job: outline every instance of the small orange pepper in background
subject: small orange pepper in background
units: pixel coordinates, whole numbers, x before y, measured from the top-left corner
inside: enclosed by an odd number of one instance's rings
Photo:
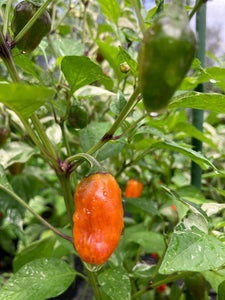
[[[171,205],[171,207],[176,213],[177,209],[176,211],[176,206],[175,205]]]
[[[74,225],[73,229],[74,245],[79,255],[84,262],[95,265],[101,265],[105,263],[118,246],[123,226],[123,211],[121,191],[114,177],[108,173],[96,173],[83,178],[76,188],[74,197],[76,210],[73,217]]]
[[[127,198],[132,197],[137,198],[141,196],[143,190],[143,186],[142,182],[139,181],[134,179],[130,179],[127,184],[125,190],[125,197]]]

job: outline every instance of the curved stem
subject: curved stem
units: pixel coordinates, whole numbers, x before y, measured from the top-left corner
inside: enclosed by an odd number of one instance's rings
[[[206,0],[199,0],[197,1],[196,2],[196,3],[194,7],[189,15],[189,20],[191,20],[191,19],[194,15],[199,9],[204,2],[206,2]]]
[[[12,191],[6,188],[2,185],[0,185],[0,189],[1,189],[7,193],[11,196],[24,207],[31,213],[43,224],[58,235],[67,240],[73,243],[73,241],[72,237],[70,237],[64,234],[57,229],[49,223],[32,209],[29,205],[16,194]]]
[[[39,135],[39,136],[43,143],[46,149],[46,150],[55,161],[57,161],[57,155],[54,148],[51,143],[38,118],[35,113],[30,117],[34,126],[34,127],[37,131]]]
[[[50,3],[51,3],[52,0],[46,0],[46,1],[37,11],[33,16],[23,28],[17,35],[14,40],[13,39],[12,45],[14,45],[20,41],[26,33],[32,26],[36,21],[42,14]]]
[[[90,165],[92,167],[97,166],[95,167],[101,168],[101,166],[95,158],[90,155],[86,153],[78,153],[80,154],[76,154],[66,159],[67,164],[69,164],[75,160],[83,160],[87,161]]]

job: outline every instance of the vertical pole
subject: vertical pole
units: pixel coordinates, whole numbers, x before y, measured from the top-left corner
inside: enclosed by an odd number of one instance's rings
[[[198,47],[196,56],[201,62],[202,67],[205,67],[205,51],[206,29],[206,3],[204,3],[200,8],[197,13],[196,16],[196,29],[198,40]],[[197,163],[192,162],[191,169],[191,184],[198,188],[200,191],[201,189],[201,182],[202,170],[199,165],[195,164]],[[203,131],[203,117],[204,111],[202,110],[193,109],[192,112],[192,122],[193,124],[198,130]],[[192,141],[193,149],[196,151],[202,151],[202,142],[198,140],[193,138]],[[204,92],[204,85],[200,83],[196,89],[196,91],[200,92]]]

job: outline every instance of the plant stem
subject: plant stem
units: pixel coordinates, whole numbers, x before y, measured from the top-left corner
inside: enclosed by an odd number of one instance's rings
[[[124,120],[130,112],[134,105],[135,101],[139,94],[139,87],[137,87],[134,92],[131,96],[129,100],[116,120],[112,126],[109,130],[99,142],[86,153],[90,155],[94,153],[100,148],[107,142],[111,139],[116,130],[118,129],[120,125]]]
[[[10,47],[8,45],[5,40],[2,32],[0,27],[0,56],[2,59],[8,70],[11,77],[14,82],[19,82],[20,80],[20,79],[17,72],[12,56]]]
[[[31,213],[43,224],[58,235],[67,240],[73,243],[73,239],[70,237],[64,234],[58,230],[53,226],[49,223],[32,209],[27,203],[16,194],[12,191],[8,189],[2,185],[0,185],[0,189],[1,189],[7,193],[11,196],[24,207]]]
[[[101,296],[98,286],[97,279],[95,273],[94,273],[90,271],[86,268],[85,270],[86,272],[90,283],[95,297],[95,300],[100,300],[102,299]]]
[[[3,31],[3,35],[6,36],[7,34],[8,27],[9,23],[9,19],[10,11],[12,3],[13,0],[8,0],[6,4],[5,16],[4,17]]]
[[[188,272],[183,272],[183,273],[172,276],[157,282],[156,283],[149,286],[147,286],[138,291],[136,294],[132,295],[132,298],[130,299],[134,299],[139,296],[143,294],[149,290],[152,289],[156,288],[162,285],[162,284],[166,284],[168,283],[177,281],[177,280],[185,277]]]
[[[46,133],[43,128],[40,122],[35,113],[30,117],[34,126],[34,127],[38,133],[38,134],[46,149],[46,150],[55,161],[57,161],[57,155],[49,139],[46,134]]]
[[[13,39],[12,46],[13,46],[19,42],[23,37],[26,33],[32,26],[39,17],[40,17],[47,7],[51,2],[53,0],[46,0],[46,1],[37,11],[33,16],[23,28],[17,35],[14,40]]]
[[[140,10],[138,6],[138,1],[134,0],[133,2],[132,0],[132,4],[135,10],[138,20],[141,31],[143,34],[143,36],[146,30],[145,23],[141,14]]]
[[[73,227],[73,216],[75,209],[74,205],[74,201],[72,195],[70,180],[70,175],[68,174],[59,174],[58,177],[60,181],[63,193],[65,203],[69,220],[71,226],[71,230]]]
[[[191,19],[194,15],[200,8],[203,3],[207,1],[205,0],[199,0],[197,1],[196,2],[196,3],[194,7],[189,15],[189,20],[191,20]]]

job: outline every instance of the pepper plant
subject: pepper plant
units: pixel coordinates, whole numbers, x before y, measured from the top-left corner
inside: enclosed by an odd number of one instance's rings
[[[224,201],[224,117],[225,109],[224,62],[222,58],[214,58],[218,66],[204,68],[194,54],[196,45],[194,35],[189,28],[190,19],[206,4],[204,0],[197,0],[193,3],[175,0],[170,3],[159,1],[147,12],[140,0],[52,1],[23,1],[19,5],[26,16],[27,23],[21,26],[21,19],[15,19],[18,1],[4,0],[0,2],[0,200],[0,244],[1,262],[0,300],[61,299],[82,293],[82,299],[110,300],[149,299],[207,299],[213,291],[222,300],[225,288]],[[90,173],[102,179],[104,173],[111,173],[115,179],[118,206],[112,205],[113,222],[121,220],[115,245],[110,245],[114,232],[107,223],[105,199],[114,200],[109,194],[114,192],[101,183],[93,186],[92,200],[87,186],[75,199],[80,211],[75,213],[74,194],[80,182],[91,181]],[[105,263],[96,256],[94,261],[89,256],[88,242],[80,243],[89,231],[100,236],[101,246],[106,240],[111,250]],[[190,169],[192,160],[202,168],[202,191],[190,184]],[[200,131],[191,124],[190,109],[206,110],[204,132]],[[130,179],[143,183],[138,197],[125,196],[125,188]],[[203,152],[195,151],[191,146],[192,137],[204,143]],[[186,32],[180,29],[187,29],[190,39],[187,48],[180,47]],[[193,91],[201,83],[207,87],[207,93]],[[48,30],[43,32],[43,14],[47,15]],[[91,246],[101,252],[101,248],[94,238]],[[165,48],[174,43],[177,47],[168,48],[171,58],[166,56]],[[23,9],[31,6],[34,10],[27,16]],[[82,245],[77,252],[74,246],[74,236],[76,245]],[[83,233],[77,231],[77,225],[81,224]],[[124,227],[117,247],[122,223]],[[123,204],[124,216],[122,221],[121,200]],[[180,18],[180,10],[185,16],[184,20]],[[158,27],[161,35],[157,41]],[[79,257],[85,257],[86,263]]]

